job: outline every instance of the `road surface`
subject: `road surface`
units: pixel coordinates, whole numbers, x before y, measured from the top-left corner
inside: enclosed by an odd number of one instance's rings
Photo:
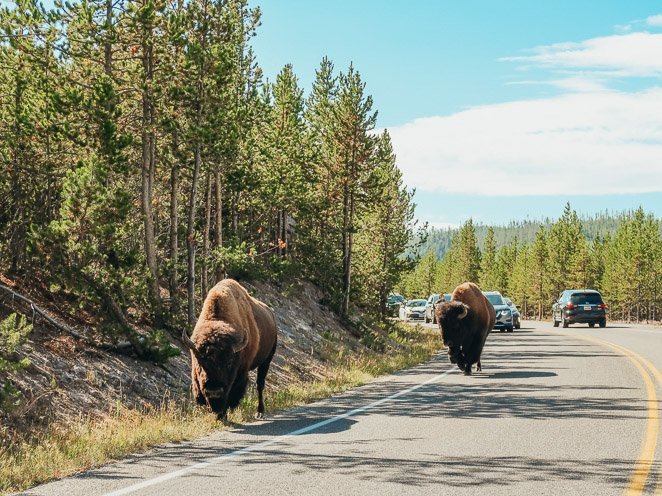
[[[619,326],[591,329],[584,325],[563,329],[553,329],[550,323],[525,322],[515,333],[491,333],[483,353],[483,371],[466,378],[442,354],[430,362],[381,379],[335,397],[286,412],[263,421],[220,432],[194,442],[167,446],[76,476],[34,488],[24,494],[56,496],[137,494],[144,495],[396,495],[575,495],[662,494],[660,420],[662,389],[662,328],[649,326]]]

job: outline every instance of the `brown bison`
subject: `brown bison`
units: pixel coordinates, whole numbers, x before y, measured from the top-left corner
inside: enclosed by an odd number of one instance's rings
[[[201,405],[207,404],[217,415],[219,419],[225,419],[228,409],[235,409],[246,392],[249,371],[257,368],[258,418],[263,417],[264,409],[263,392],[267,373],[277,345],[277,326],[273,312],[263,303],[250,296],[246,290],[236,281],[226,278],[210,290],[205,300],[198,320],[190,338],[183,331],[182,340],[191,353],[192,363],[192,390],[197,403]]]
[[[468,282],[460,285],[453,292],[450,301],[441,304],[434,308],[444,344],[448,347],[448,352],[451,363],[456,363],[466,376],[471,374],[472,365],[477,363],[477,370],[481,371],[481,355],[487,336],[495,324],[496,316],[494,308],[481,291],[476,284]]]

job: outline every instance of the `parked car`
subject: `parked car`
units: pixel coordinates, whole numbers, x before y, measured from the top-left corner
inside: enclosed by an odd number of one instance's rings
[[[514,328],[511,308],[507,305],[502,295],[497,291],[482,292],[493,306],[496,312],[496,320],[494,328],[502,331],[512,332]]]
[[[400,307],[399,314],[400,319],[405,320],[423,320],[425,313],[425,306],[428,300],[422,299],[416,299],[407,301]]]
[[[519,311],[516,306],[512,301],[510,298],[505,297],[504,299],[506,303],[510,308],[512,313],[513,320],[513,324],[515,329],[520,329],[521,327],[521,316]]]
[[[606,327],[606,306],[599,292],[595,290],[565,290],[560,294],[558,299],[552,307],[552,317],[554,327],[558,327],[560,323],[566,329],[570,324],[581,323],[587,323],[590,327],[594,327],[596,323],[601,327]]]
[[[424,319],[425,323],[431,323],[436,324],[436,319],[435,315],[434,308],[440,297],[440,294],[432,294],[428,299],[426,304],[425,309]]]
[[[435,306],[441,302],[441,296],[443,296],[443,301],[446,302],[450,301],[451,297],[451,293],[447,293],[442,295],[438,294],[432,295],[428,299],[426,306],[425,321],[427,323],[431,322],[435,325],[437,323],[435,315]]]
[[[392,317],[398,317],[399,311],[401,304],[404,300],[404,298],[402,295],[395,293],[391,293],[387,298],[387,304],[386,302],[387,311],[388,315]]]

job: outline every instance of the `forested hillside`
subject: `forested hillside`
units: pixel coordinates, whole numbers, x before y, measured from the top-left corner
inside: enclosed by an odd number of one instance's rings
[[[56,3],[54,10],[46,10],[35,0],[20,0],[15,7],[3,7],[0,16],[0,230],[5,234],[0,245],[0,271],[46,288],[98,320],[99,329],[112,340],[128,339],[137,355],[156,359],[168,350],[163,333],[195,322],[201,299],[220,277],[282,279],[295,275],[316,282],[328,296],[328,302],[346,317],[354,304],[378,311],[401,271],[411,263],[401,256],[415,238],[412,195],[403,185],[388,134],[374,135],[377,113],[358,70],[352,65],[338,72],[329,59],[322,59],[312,88],[302,89],[292,66],[285,66],[274,81],[265,81],[250,44],[260,22],[260,9],[251,9],[245,0],[170,2],[146,0],[86,0]]]
[[[496,247],[499,248],[512,242],[516,239],[521,243],[530,244],[534,242],[540,226],[548,228],[554,223],[554,219],[545,218],[537,221],[528,220],[520,221],[512,221],[505,225],[497,225],[493,226],[482,224],[474,224],[477,240],[482,247],[489,230],[492,229]],[[601,236],[614,235],[620,224],[630,216],[633,212],[610,212],[606,211],[595,215],[583,215],[579,217],[583,234],[589,242]],[[441,259],[450,248],[452,239],[460,228],[431,228],[427,229],[427,236],[425,240],[418,248],[417,253],[421,256],[432,250],[437,258]]]
[[[593,218],[590,222],[581,219],[568,203],[561,217],[555,221],[537,225],[533,240],[529,234],[531,227],[528,223],[516,224],[506,228],[475,226],[470,218],[461,229],[452,232],[448,247],[442,259],[438,258],[433,249],[429,249],[415,269],[407,275],[399,286],[399,290],[409,297],[426,297],[433,293],[448,292],[464,281],[477,281],[484,290],[497,290],[513,299],[526,316],[546,317],[550,313],[552,304],[563,289],[580,288],[593,288],[601,291],[608,307],[609,318],[632,320],[660,320],[662,316],[662,221],[642,209],[612,217]],[[479,233],[482,229],[485,233],[482,241]],[[523,233],[521,239],[516,233]]]

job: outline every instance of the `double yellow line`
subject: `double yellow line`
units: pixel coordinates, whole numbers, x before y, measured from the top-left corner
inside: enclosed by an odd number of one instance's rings
[[[650,473],[654,465],[655,456],[660,429],[660,406],[657,399],[656,382],[662,387],[662,373],[648,360],[639,354],[622,346],[597,338],[572,334],[565,334],[568,336],[582,339],[611,349],[617,353],[626,357],[638,370],[644,381],[648,398],[647,405],[647,425],[639,456],[627,487],[623,494],[630,496],[637,496],[643,494]],[[655,496],[662,496],[662,467],[657,477]]]

